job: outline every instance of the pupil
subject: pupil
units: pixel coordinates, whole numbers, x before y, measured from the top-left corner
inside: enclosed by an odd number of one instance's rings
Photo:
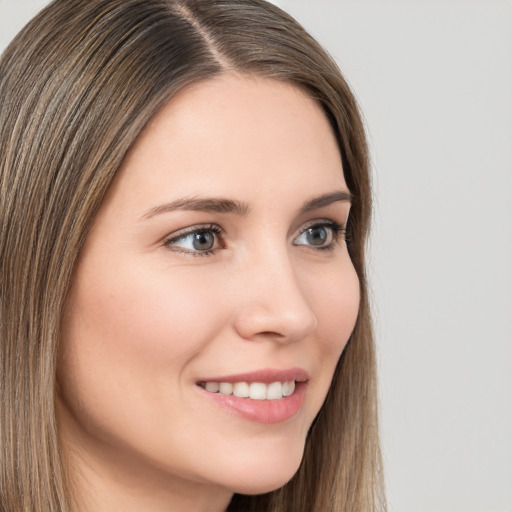
[[[193,244],[194,248],[198,250],[209,250],[213,247],[214,243],[214,237],[212,233],[206,232],[202,232],[194,235],[194,239]]]
[[[309,229],[307,233],[308,242],[312,245],[323,245],[326,241],[328,237],[327,230],[323,227],[315,227]]]

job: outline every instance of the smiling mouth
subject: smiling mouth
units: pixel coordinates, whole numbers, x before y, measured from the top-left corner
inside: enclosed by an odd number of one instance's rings
[[[197,387],[201,390],[203,395],[222,409],[250,421],[262,424],[276,424],[292,419],[302,410],[310,377],[307,371],[298,367],[285,369],[262,369],[250,372],[227,375],[205,376],[196,382]]]
[[[295,380],[289,380],[287,381],[278,381],[269,383],[255,382],[250,383],[246,382],[217,382],[213,381],[203,382],[199,382],[198,385],[207,391],[213,393],[218,393],[227,396],[232,395],[238,398],[247,398],[253,400],[279,400],[292,395],[295,389]]]

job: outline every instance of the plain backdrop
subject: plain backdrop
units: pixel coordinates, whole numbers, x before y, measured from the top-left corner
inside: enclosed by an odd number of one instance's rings
[[[371,252],[371,272],[379,359],[382,439],[391,512],[512,512],[512,2],[505,0],[275,0],[277,4],[295,16],[334,56],[358,96],[367,123],[372,152],[376,203]],[[4,47],[26,21],[46,2],[41,0],[0,0],[0,49]]]

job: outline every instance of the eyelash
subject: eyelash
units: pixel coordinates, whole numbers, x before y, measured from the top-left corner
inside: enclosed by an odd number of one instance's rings
[[[197,257],[208,256],[216,252],[219,248],[218,247],[202,251],[200,250],[191,250],[172,245],[177,242],[185,239],[191,235],[198,234],[213,233],[220,244],[220,248],[224,248],[225,246],[222,236],[225,232],[218,225],[210,224],[211,225],[196,226],[181,232],[174,236],[165,240],[164,245],[173,251]],[[342,240],[346,241],[346,228],[336,222],[327,220],[323,221],[317,221],[304,227],[294,240],[296,240],[307,232],[307,230],[318,228],[327,228],[331,230],[332,236],[332,242],[328,245],[315,247],[314,245],[302,244],[293,244],[297,246],[308,246],[318,251],[331,251],[339,241],[339,234],[342,233]]]
[[[304,227],[294,241],[307,234],[308,230],[313,230],[319,228],[328,229],[332,232],[328,236],[332,238],[328,245],[316,246],[313,244],[302,244],[294,243],[294,245],[299,246],[305,246],[310,247],[317,251],[330,251],[334,250],[335,246],[339,241],[339,235],[341,232],[343,236],[345,232],[345,228],[333,221],[326,220],[316,221]]]
[[[173,251],[193,256],[207,256],[216,252],[218,248],[201,251],[197,250],[194,251],[177,247],[172,247],[172,245],[181,240],[185,239],[191,235],[207,233],[213,233],[216,239],[221,239],[221,248],[223,248],[222,239],[221,235],[225,232],[217,225],[211,223],[210,225],[196,226],[181,232],[171,238],[165,240],[164,245]]]

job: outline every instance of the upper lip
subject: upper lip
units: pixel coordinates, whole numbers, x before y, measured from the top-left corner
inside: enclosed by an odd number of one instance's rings
[[[295,367],[296,368],[280,369],[261,369],[251,372],[228,375],[220,376],[215,376],[202,379],[198,382],[224,382],[228,383],[245,382],[253,382],[266,383],[291,381],[304,382],[309,379],[309,375],[304,369]]]

